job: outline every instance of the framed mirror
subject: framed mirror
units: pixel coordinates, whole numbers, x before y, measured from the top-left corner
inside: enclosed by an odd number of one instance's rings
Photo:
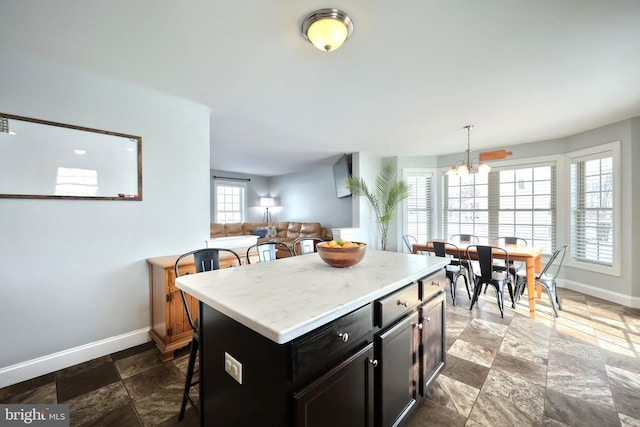
[[[142,201],[142,182],[141,137],[119,133],[0,113],[0,198],[42,198],[115,200]]]

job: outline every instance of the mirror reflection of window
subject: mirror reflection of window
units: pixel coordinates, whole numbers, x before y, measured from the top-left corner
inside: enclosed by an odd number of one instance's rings
[[[97,171],[88,169],[72,168],[58,167],[55,194],[61,196],[95,196],[98,190],[97,179]]]

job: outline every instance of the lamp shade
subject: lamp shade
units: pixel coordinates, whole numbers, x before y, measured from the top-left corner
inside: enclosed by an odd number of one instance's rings
[[[304,20],[302,24],[302,30],[303,36],[319,49],[325,51],[332,51],[340,47],[352,33],[353,29],[353,24],[351,18],[344,12],[337,9],[322,9],[311,13]]]
[[[271,207],[275,206],[275,199],[271,197],[262,197],[259,199],[260,207]]]

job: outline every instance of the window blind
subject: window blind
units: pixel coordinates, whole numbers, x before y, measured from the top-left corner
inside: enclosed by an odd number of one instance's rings
[[[613,231],[614,205],[613,157],[609,151],[586,157],[573,159],[571,167],[571,203],[572,257],[576,260],[611,266],[613,261],[614,235]]]
[[[426,174],[408,174],[405,180],[409,187],[409,195],[407,199],[407,233],[415,237],[418,242],[426,242],[432,238],[432,173]]]

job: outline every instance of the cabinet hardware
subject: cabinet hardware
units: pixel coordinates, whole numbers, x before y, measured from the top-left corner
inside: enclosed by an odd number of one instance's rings
[[[171,302],[172,300],[172,294],[167,294],[166,297],[166,302]]]
[[[369,360],[369,362],[374,368],[378,366],[378,361],[374,359],[375,360]]]
[[[338,338],[344,342],[347,342],[349,338],[349,337],[348,333],[339,333],[338,336]]]
[[[440,284],[439,282],[438,282],[432,281],[432,286],[438,286],[439,288]]]
[[[425,321],[430,322],[431,319],[429,315],[428,317],[424,317],[423,320],[427,320]]]
[[[168,328],[167,330],[167,334],[168,336],[172,336],[173,334],[172,328]]]
[[[417,324],[417,328],[421,330],[423,329],[423,327],[422,323],[418,323],[420,324]]]
[[[403,307],[407,307],[408,305],[407,301],[402,301],[398,300],[397,303],[397,305],[402,305]]]

